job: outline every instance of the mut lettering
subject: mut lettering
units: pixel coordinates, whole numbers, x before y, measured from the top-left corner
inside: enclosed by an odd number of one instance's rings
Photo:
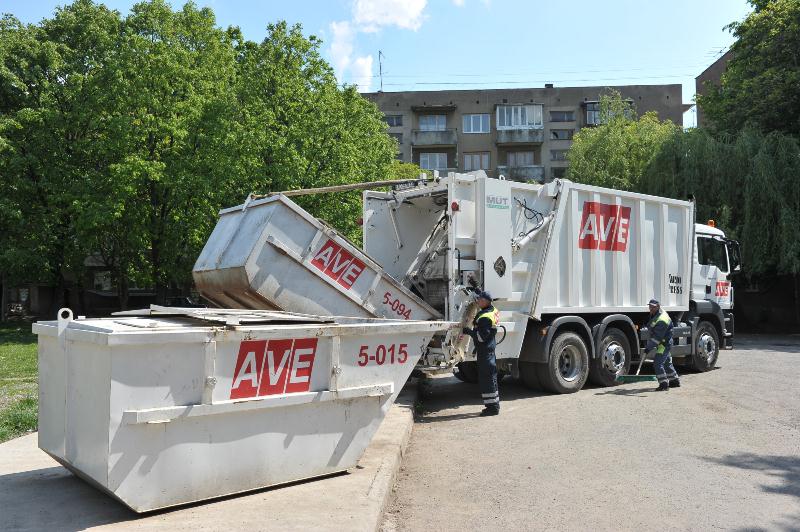
[[[350,289],[365,269],[365,264],[356,258],[349,252],[330,239],[317,251],[310,263],[346,289]]]
[[[630,233],[630,208],[619,205],[584,201],[578,244],[580,249],[591,249],[605,251],[626,251]]]
[[[237,358],[230,395],[230,400],[309,391],[310,381],[317,345],[317,338],[303,338],[299,339],[249,340],[241,342]]]

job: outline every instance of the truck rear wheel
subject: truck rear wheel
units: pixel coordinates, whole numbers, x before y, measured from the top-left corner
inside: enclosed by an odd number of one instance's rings
[[[589,362],[588,351],[583,340],[578,334],[571,332],[565,332],[558,335],[551,345],[549,360],[547,364],[537,365],[539,382],[546,391],[562,394],[577,392],[583,387],[587,379],[589,371]]]
[[[698,324],[697,331],[697,335],[695,341],[695,354],[689,357],[689,366],[693,369],[700,372],[707,372],[715,367],[719,356],[719,336],[715,327],[709,321],[702,321]]]
[[[617,375],[624,375],[629,373],[631,364],[631,351],[629,341],[623,332],[615,328],[607,328],[598,348],[598,356],[590,361],[589,379],[594,383],[601,386],[612,386],[619,384],[616,380]]]

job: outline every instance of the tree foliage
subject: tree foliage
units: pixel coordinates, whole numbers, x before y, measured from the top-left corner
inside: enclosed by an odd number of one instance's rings
[[[715,135],[706,130],[696,129],[684,132],[668,121],[659,122],[655,116],[645,115],[638,119],[625,112],[625,103],[616,94],[605,101],[602,126],[583,130],[576,135],[568,156],[571,164],[568,176],[574,181],[680,199],[692,196],[697,200],[697,220],[715,219],[728,235],[741,241],[747,273],[752,275],[775,274],[800,274],[800,189],[800,147],[796,138],[779,132],[763,133],[753,129],[745,129],[735,135]]]
[[[573,143],[568,153],[569,167],[567,176],[573,180],[621,190],[638,190],[641,186],[640,180],[644,170],[658,151],[659,147],[679,130],[671,121],[659,121],[656,113],[649,112],[637,118],[632,104],[622,98],[618,92],[612,91],[600,97],[600,126],[582,129],[575,135]]]
[[[800,25],[800,3],[796,0],[749,0],[754,10],[744,21],[731,23],[728,27],[736,39],[731,48],[732,56],[722,77],[720,86],[710,85],[706,96],[698,96],[698,103],[715,129],[734,134],[748,125],[767,132],[778,131],[800,136]]]
[[[165,286],[189,282],[192,266],[222,207],[242,202],[247,194],[386,178],[391,170],[395,148],[378,109],[350,87],[339,87],[331,68],[320,56],[321,41],[284,22],[268,25],[266,38],[260,43],[245,40],[238,28],[219,29],[212,11],[189,3],[176,11],[164,0],[141,1],[125,16],[87,0],[77,0],[37,25],[26,25],[7,15],[0,22],[0,272],[12,281],[42,281],[64,285],[66,278],[79,278],[87,255],[103,262],[112,273],[124,306],[129,284],[155,286],[162,301]],[[357,199],[319,196],[300,200],[304,207],[350,234],[359,231],[356,222],[360,209]]]

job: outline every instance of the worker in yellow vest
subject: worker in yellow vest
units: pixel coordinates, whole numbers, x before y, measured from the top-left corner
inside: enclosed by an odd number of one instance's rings
[[[647,326],[650,335],[644,352],[648,353],[655,348],[656,352],[654,359],[654,368],[659,385],[656,391],[667,391],[671,388],[680,386],[680,380],[672,362],[671,354],[673,323],[667,312],[661,309],[659,301],[652,299],[648,302],[650,317]]]
[[[464,328],[463,333],[472,337],[476,350],[478,370],[478,380],[484,406],[481,416],[491,416],[499,414],[500,403],[497,376],[496,356],[495,354],[497,326],[499,321],[499,312],[492,304],[492,297],[487,291],[477,293],[477,302],[479,309],[473,322],[473,328]]]

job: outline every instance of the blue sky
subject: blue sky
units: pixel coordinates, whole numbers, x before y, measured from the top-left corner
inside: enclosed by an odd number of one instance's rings
[[[385,91],[515,87],[538,87],[549,81],[560,86],[683,83],[684,102],[691,102],[694,96],[694,79],[733,42],[724,25],[744,18],[750,10],[746,0],[524,0],[197,0],[196,4],[213,8],[220,26],[239,25],[248,39],[262,40],[267,23],[281,19],[302,24],[306,34],[314,34],[324,39],[324,55],[335,67],[339,81],[358,84],[363,90],[378,90],[378,50],[383,52],[383,86]],[[51,16],[55,7],[65,2],[56,0],[0,0],[0,12],[10,12],[27,23]],[[134,0],[106,0],[105,4],[126,14]],[[686,126],[694,125],[692,110],[683,118]],[[172,0],[173,6],[181,6],[182,0]]]

